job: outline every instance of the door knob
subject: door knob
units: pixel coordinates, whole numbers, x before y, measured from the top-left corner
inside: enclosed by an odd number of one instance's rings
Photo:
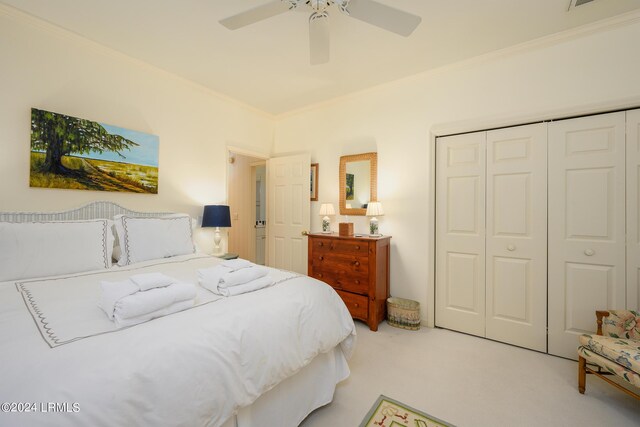
[[[301,233],[301,235],[306,236],[309,234],[308,230],[302,230]]]
[[[507,250],[510,251],[515,251],[516,249],[515,245],[510,244],[510,245],[507,246]]]
[[[584,254],[587,256],[592,256],[596,253],[595,252],[594,250],[589,248],[584,251]]]

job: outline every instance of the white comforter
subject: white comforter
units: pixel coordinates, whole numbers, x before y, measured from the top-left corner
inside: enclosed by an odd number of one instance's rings
[[[305,276],[292,276],[276,270],[270,272],[279,279],[276,285],[259,291],[228,298],[219,298],[203,290],[194,308],[117,331],[96,304],[99,296],[99,280],[118,280],[124,275],[160,271],[182,280],[197,282],[196,269],[214,265],[221,261],[212,257],[186,256],[164,261],[144,262],[141,267],[118,268],[112,271],[79,277],[50,279],[46,282],[0,283],[0,403],[9,402],[20,404],[1,409],[20,409],[24,412],[0,412],[0,425],[155,426],[219,426],[239,408],[249,405],[258,397],[308,364],[317,354],[327,352],[339,344],[346,356],[350,357],[355,341],[355,331],[352,319],[338,296],[329,286]],[[58,404],[54,412],[50,403]]]

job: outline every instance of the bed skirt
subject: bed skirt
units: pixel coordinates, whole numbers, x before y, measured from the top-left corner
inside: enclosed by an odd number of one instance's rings
[[[339,346],[336,346],[332,351],[316,356],[314,360],[295,375],[285,380],[261,396],[250,406],[240,409],[238,414],[225,422],[222,427],[260,427],[269,426],[296,427],[314,410],[331,402],[337,384],[347,378],[350,373],[347,362]]]

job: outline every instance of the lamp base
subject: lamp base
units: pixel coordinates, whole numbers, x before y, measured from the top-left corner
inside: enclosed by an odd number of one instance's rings
[[[215,245],[213,254],[214,256],[218,256],[223,254],[223,252],[220,247],[220,243],[222,239],[222,238],[219,227],[216,227],[214,234],[214,243]]]
[[[378,221],[376,217],[371,217],[369,226],[370,232],[370,236],[375,237],[380,237],[378,225]]]
[[[325,216],[322,221],[322,233],[325,234],[329,234],[331,233],[330,224],[330,218],[327,216]]]

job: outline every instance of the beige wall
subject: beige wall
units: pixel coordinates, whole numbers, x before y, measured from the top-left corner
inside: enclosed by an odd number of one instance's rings
[[[472,130],[499,124],[516,124],[532,118],[548,118],[563,113],[615,105],[640,105],[640,57],[637,53],[640,36],[640,22],[617,26],[607,31],[573,37],[560,42],[549,42],[518,52],[479,59],[465,64],[399,81],[287,116],[277,122],[274,152],[281,153],[297,150],[310,150],[312,161],[320,164],[319,202],[312,202],[312,231],[321,229],[321,218],[316,214],[321,203],[332,202],[337,206],[339,156],[374,151],[378,151],[378,198],[383,204],[386,216],[380,217],[380,233],[392,235],[391,295],[419,300],[424,320],[432,319],[433,285],[432,249],[433,239],[433,132],[455,122],[474,122],[470,125],[454,126],[455,130]],[[355,220],[355,232],[367,232],[365,217]]]
[[[226,202],[226,154],[228,144],[267,153],[271,150],[274,123],[271,117],[213,93],[184,80],[22,14],[0,7],[0,210],[57,210],[75,207],[93,200],[111,200],[132,209],[185,211],[195,216],[201,216],[203,204]],[[35,107],[98,121],[157,135],[160,141],[159,164],[159,193],[155,195],[29,188],[30,107]]]

